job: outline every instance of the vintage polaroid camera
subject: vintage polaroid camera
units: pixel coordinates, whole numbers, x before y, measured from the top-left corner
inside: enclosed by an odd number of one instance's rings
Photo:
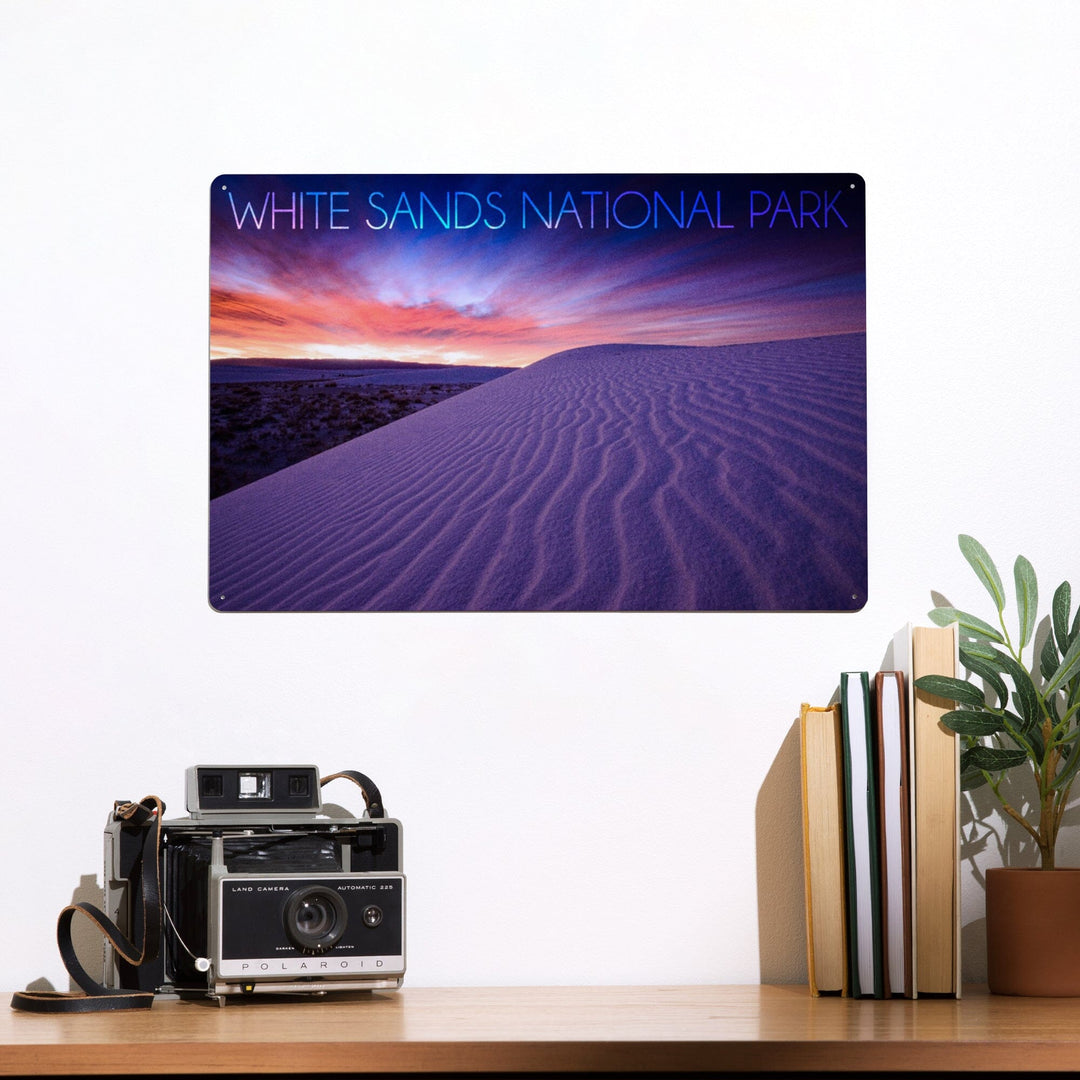
[[[401,824],[385,816],[378,788],[363,774],[345,771],[321,778],[315,766],[197,766],[186,770],[187,818],[137,823],[122,816],[120,803],[105,827],[104,897],[106,913],[128,940],[160,939],[132,963],[112,941],[106,942],[104,986],[121,990],[224,998],[265,992],[299,994],[399,988],[405,972],[404,891]],[[367,809],[360,818],[321,800],[321,786],[340,777],[351,780],[361,788]],[[152,873],[151,848],[156,848],[157,881]]]

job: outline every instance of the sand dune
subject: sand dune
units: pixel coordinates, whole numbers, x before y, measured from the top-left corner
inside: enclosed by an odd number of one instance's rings
[[[220,497],[210,503],[210,599],[218,610],[460,610],[847,610],[860,608],[866,599],[865,334],[720,347],[602,345],[559,353]]]

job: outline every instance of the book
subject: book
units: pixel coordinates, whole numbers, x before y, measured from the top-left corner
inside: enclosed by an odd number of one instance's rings
[[[883,931],[884,996],[913,996],[911,914],[910,814],[906,688],[903,672],[898,670],[878,670],[874,678],[874,715],[876,728],[881,915]]]
[[[848,978],[850,996],[884,997],[881,926],[879,841],[877,815],[875,734],[868,671],[844,671],[840,677],[840,695],[845,804],[845,837],[847,857]]]
[[[908,955],[912,982],[911,997],[918,998],[918,923],[915,902],[915,887],[917,872],[917,854],[918,838],[915,827],[915,775],[913,719],[912,652],[912,625],[909,621],[894,634],[890,649],[892,667],[902,675],[904,687],[904,699],[907,722],[908,764],[908,828],[910,880],[908,885],[911,922],[911,943]]]
[[[960,744],[954,733],[939,722],[943,713],[952,709],[952,702],[917,689],[914,683],[925,674],[939,674],[955,677],[959,674],[958,639],[955,626],[910,626],[909,728],[913,815],[913,908],[915,993],[961,996],[960,938]]]
[[[847,994],[847,937],[845,903],[845,869],[842,748],[840,707],[837,703],[822,707],[803,703],[800,712],[800,758],[801,770],[808,976],[812,996],[828,993]]]

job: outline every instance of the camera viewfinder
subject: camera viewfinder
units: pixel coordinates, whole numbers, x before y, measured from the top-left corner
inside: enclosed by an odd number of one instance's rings
[[[221,773],[202,773],[199,779],[200,795],[205,798],[221,798],[224,794],[224,779]]]
[[[258,772],[240,772],[239,777],[239,798],[244,799],[271,799],[271,773],[267,771]]]

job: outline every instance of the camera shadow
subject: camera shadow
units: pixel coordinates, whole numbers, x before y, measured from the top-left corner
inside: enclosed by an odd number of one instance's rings
[[[100,984],[104,976],[104,939],[102,933],[90,919],[77,915],[71,922],[71,940],[78,961],[90,977]],[[89,874],[81,876],[72,894],[71,903],[88,903],[100,909],[103,904],[103,889],[96,875]],[[75,991],[79,989],[73,979],[69,979],[69,989]]]
[[[98,982],[102,982],[104,969],[104,941],[101,933],[88,918],[74,918],[71,923],[71,940],[78,960],[88,974]],[[101,908],[103,893],[95,874],[80,875],[79,883],[72,892],[70,904],[85,902]],[[24,989],[28,992],[56,992],[56,988],[47,977],[43,976],[29,982]],[[69,977],[67,990],[78,991],[80,987]]]

